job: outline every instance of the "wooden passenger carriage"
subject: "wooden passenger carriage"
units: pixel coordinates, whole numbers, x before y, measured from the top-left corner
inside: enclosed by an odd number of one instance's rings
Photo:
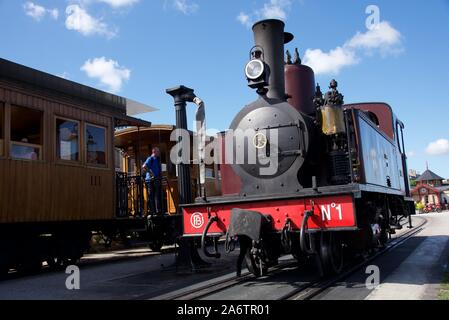
[[[161,152],[161,161],[163,174],[162,184],[164,188],[162,203],[164,211],[170,214],[177,214],[179,201],[178,196],[178,182],[176,165],[170,161],[170,153],[177,141],[171,141],[171,136],[176,127],[172,125],[153,125],[150,127],[141,128],[135,127],[129,127],[116,131],[115,136],[116,162],[116,170],[124,173],[134,184],[142,174],[140,166],[136,164],[136,159],[140,159],[139,163],[143,163],[148,155],[151,154],[152,148],[157,146]],[[121,207],[117,208],[122,212],[126,211],[134,215],[140,215],[139,207],[143,209],[143,212],[147,212],[147,193],[139,190],[137,185],[132,190],[125,208]],[[209,195],[213,196],[221,194],[221,178],[219,172],[219,166],[215,164],[207,166],[206,171],[206,187]],[[198,194],[198,183],[195,178],[199,175],[197,166],[191,165],[192,176],[191,181],[192,199]],[[141,192],[141,200],[138,199]],[[139,206],[139,201],[143,202]]]
[[[116,127],[134,125],[151,127],[151,123],[126,116],[128,100],[18,65],[0,59],[0,111],[2,122],[0,161],[0,223],[28,223],[33,222],[102,220],[115,218],[114,203],[115,199],[114,180],[115,175],[114,152],[114,131]]]
[[[79,259],[88,247],[93,230],[109,236],[121,235],[131,232],[144,237],[153,249],[158,249],[165,243],[174,241],[179,231],[181,216],[177,214],[178,206],[176,169],[168,159],[170,151],[174,144],[169,138],[175,126],[165,125],[154,126],[149,122],[135,118],[128,115],[156,110],[116,95],[104,92],[7,61],[0,58],[0,273],[12,268],[29,270],[40,268],[43,261],[56,267]],[[163,176],[163,209],[167,214],[162,217],[153,217],[148,210],[146,189],[141,166],[155,145],[162,150]],[[211,167],[208,183],[211,194],[220,193],[218,167]],[[194,193],[196,181],[194,173],[192,183]]]
[[[133,198],[129,175],[121,172],[123,159],[117,154],[120,138],[115,139],[115,133],[133,126],[138,131],[150,127],[152,123],[128,116],[138,109],[155,110],[130,100],[94,89],[4,60],[0,58],[0,272],[10,268],[23,269],[34,269],[40,267],[43,261],[58,266],[80,258],[89,245],[92,230],[112,235],[129,230],[147,231],[148,213],[142,205],[138,211],[127,205],[125,210],[120,210],[120,194],[126,203],[132,202]],[[127,136],[126,145],[149,145],[149,142],[137,136]],[[132,155],[138,168],[146,156],[144,147],[139,154]],[[139,180],[142,200],[145,192],[142,180]],[[118,177],[125,177],[124,183],[118,184]],[[173,208],[177,199],[170,199]],[[177,213],[172,207],[169,212]],[[134,175],[140,173],[134,169]]]

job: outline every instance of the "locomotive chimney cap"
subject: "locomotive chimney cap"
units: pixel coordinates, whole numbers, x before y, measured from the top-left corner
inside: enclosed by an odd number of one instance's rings
[[[255,27],[260,24],[267,24],[278,23],[282,23],[285,27],[285,23],[281,20],[277,19],[264,19],[266,20],[262,20],[255,23],[252,28],[254,30]],[[294,38],[294,36],[293,34],[288,32],[284,32],[284,44],[290,43]]]
[[[294,39],[294,35],[292,33],[286,32],[284,34],[284,44],[288,44],[289,43]]]

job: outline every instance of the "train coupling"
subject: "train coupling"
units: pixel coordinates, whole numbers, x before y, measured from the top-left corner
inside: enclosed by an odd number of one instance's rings
[[[237,261],[237,276],[241,276],[242,264],[244,259],[246,259],[249,270],[257,275],[261,275],[265,272],[266,266],[266,259],[263,248],[263,234],[271,230],[271,222],[270,217],[262,214],[259,212],[234,208],[231,213],[231,218],[227,234],[227,240],[238,238],[240,245],[240,252]]]

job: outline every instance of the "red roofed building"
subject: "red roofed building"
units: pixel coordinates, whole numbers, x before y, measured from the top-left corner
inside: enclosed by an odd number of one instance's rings
[[[439,176],[430,170],[426,170],[417,180],[417,184],[415,188],[411,191],[413,199],[417,202],[420,202],[424,204],[445,204],[449,203],[449,185],[443,185],[444,178]]]

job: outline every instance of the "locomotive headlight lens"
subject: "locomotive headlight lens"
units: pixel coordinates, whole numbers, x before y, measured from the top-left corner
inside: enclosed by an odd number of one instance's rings
[[[259,78],[264,74],[265,68],[264,64],[261,60],[255,59],[256,60],[251,60],[246,66],[245,71],[247,78],[251,80],[255,80]]]

